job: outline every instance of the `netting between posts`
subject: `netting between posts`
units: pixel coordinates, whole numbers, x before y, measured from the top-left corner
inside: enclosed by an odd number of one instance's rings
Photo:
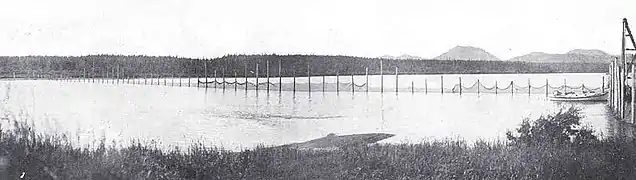
[[[240,78],[242,81],[228,77],[225,81],[213,80],[206,82],[201,79],[197,81],[204,87],[213,88],[225,88],[229,89],[233,88],[253,90],[258,88],[259,90],[284,91],[307,91],[318,92],[322,91],[329,92],[339,91],[346,92],[397,92],[416,92],[439,93],[481,93],[504,94],[508,93],[513,94],[551,94],[556,91],[565,92],[598,92],[607,90],[609,84],[605,82],[606,88],[602,89],[599,84],[597,87],[584,85],[586,84],[570,85],[555,85],[547,83],[539,85],[529,83],[523,84],[511,81],[505,82],[496,82],[493,84],[487,85],[478,81],[468,85],[464,83],[461,84],[455,83],[451,86],[446,85],[442,89],[440,84],[421,84],[416,87],[414,83],[409,86],[400,85],[397,90],[394,83],[392,87],[388,86],[370,86],[366,83],[339,82],[339,83],[316,81],[310,83],[306,82],[279,82],[277,78],[272,78],[269,82],[265,81],[263,82],[259,81],[257,86],[253,78],[250,82]]]

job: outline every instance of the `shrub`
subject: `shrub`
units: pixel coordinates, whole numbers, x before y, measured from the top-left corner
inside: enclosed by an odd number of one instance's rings
[[[580,121],[582,117],[580,108],[571,107],[566,110],[562,109],[557,113],[553,115],[545,115],[532,122],[528,119],[524,119],[519,128],[516,129],[517,136],[513,135],[509,130],[506,134],[508,140],[511,141],[512,145],[525,145],[529,146],[544,145],[588,145],[594,142],[598,142],[597,138],[593,133],[594,131],[590,128],[581,125]]]

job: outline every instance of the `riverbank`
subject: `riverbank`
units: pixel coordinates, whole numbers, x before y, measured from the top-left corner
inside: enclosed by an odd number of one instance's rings
[[[351,145],[328,151],[303,149],[293,146],[286,146],[275,148],[263,147],[237,152],[207,147],[202,143],[193,144],[187,149],[162,150],[153,145],[139,142],[124,146],[110,145],[106,142],[90,147],[79,148],[72,145],[65,137],[37,134],[35,130],[21,123],[14,123],[13,127],[4,129],[0,134],[0,169],[3,179],[15,179],[23,176],[32,179],[404,179],[594,179],[623,179],[636,176],[636,142],[631,139],[608,139],[591,141],[584,143],[577,141],[565,144],[519,143],[526,137],[508,142],[491,142],[479,141],[472,144],[462,141],[431,141],[414,144]],[[562,119],[571,119],[571,115]]]

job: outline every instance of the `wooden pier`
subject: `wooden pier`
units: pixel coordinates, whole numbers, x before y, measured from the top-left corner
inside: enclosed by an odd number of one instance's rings
[[[636,88],[631,88],[636,86],[636,81],[632,80],[636,75],[635,62],[636,58],[636,54],[631,54],[631,58],[627,53],[627,51],[636,51],[636,42],[634,39],[628,24],[627,19],[624,18],[622,22],[621,49],[621,54],[619,58],[614,58],[610,63],[608,71],[610,84],[609,92],[610,94],[608,105],[615,115],[618,120],[628,120],[632,123],[636,123],[636,95]],[[631,41],[632,48],[627,48],[627,40]]]

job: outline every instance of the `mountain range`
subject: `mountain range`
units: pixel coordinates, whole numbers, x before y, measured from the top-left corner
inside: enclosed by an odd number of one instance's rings
[[[443,60],[500,60],[500,59],[484,50],[480,48],[468,46],[456,46],[448,51],[434,58],[434,59]]]
[[[521,61],[526,62],[549,63],[570,63],[574,62],[587,63],[604,63],[608,62],[616,56],[604,52],[596,49],[575,49],[562,54],[554,54],[539,52],[534,52],[524,55],[511,58],[505,61]],[[502,60],[480,48],[468,46],[456,46],[448,51],[432,59],[443,60],[482,60],[498,61]],[[385,59],[394,59],[398,60],[415,59],[427,59],[421,57],[404,54],[399,56],[392,56],[386,55],[379,58]]]
[[[614,56],[606,53],[600,50],[592,49],[575,49],[563,54],[552,54],[540,52],[535,52],[520,56],[509,59],[509,61],[539,62],[546,63],[569,63],[573,62],[588,63],[602,63],[609,62]]]

